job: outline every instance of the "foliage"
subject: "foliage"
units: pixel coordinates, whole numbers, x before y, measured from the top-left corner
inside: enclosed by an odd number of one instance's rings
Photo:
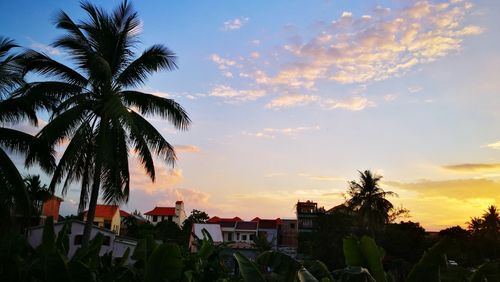
[[[47,144],[52,148],[65,139],[70,140],[54,172],[50,187],[53,191],[56,185],[63,183],[63,195],[71,182],[80,181],[81,187],[79,211],[81,211],[89,204],[86,227],[83,238],[84,245],[88,242],[98,196],[100,192],[105,203],[123,203],[128,201],[130,186],[130,176],[128,158],[130,152],[135,152],[147,175],[154,181],[156,176],[153,159],[154,155],[169,165],[174,165],[176,158],[174,148],[144,117],[157,115],[173,124],[176,129],[185,130],[190,126],[190,119],[182,107],[173,100],[134,90],[137,86],[142,86],[149,76],[161,70],[173,70],[177,68],[175,54],[163,45],[154,45],[146,49],[142,54],[136,55],[134,51],[137,44],[140,21],[137,14],[126,0],[125,1],[111,13],[85,2],[80,5],[88,16],[86,20],[76,23],[63,11],[56,16],[56,26],[66,32],[52,44],[68,52],[68,59],[75,67],[69,67],[41,53],[32,50],[26,51],[23,55],[23,64],[27,73],[40,76],[46,80],[27,83],[26,93],[33,94],[46,99],[54,98],[58,101],[54,108],[49,122],[38,134],[38,143]],[[28,160],[34,157],[34,153],[29,153]]]
[[[389,191],[385,191],[378,185],[383,176],[377,175],[368,170],[362,171],[364,172],[359,171],[360,177],[360,182],[353,181],[349,182],[349,187],[348,194],[350,198],[347,201],[347,205],[358,213],[360,224],[366,232],[373,236],[383,228],[384,224],[389,223],[389,213],[393,208],[392,203],[385,198],[398,195],[396,193]]]

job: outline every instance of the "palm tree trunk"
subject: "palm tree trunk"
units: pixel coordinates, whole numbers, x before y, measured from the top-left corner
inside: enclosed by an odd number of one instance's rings
[[[82,241],[82,246],[87,246],[90,240],[91,230],[92,230],[96,207],[99,193],[101,174],[101,163],[98,156],[96,162],[94,169],[93,180],[90,199],[89,204],[89,208],[87,214],[87,219],[85,225]]]

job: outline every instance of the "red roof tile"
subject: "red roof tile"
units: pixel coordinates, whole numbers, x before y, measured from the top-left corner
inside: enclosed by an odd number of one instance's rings
[[[131,215],[131,214],[123,210],[120,210],[120,216],[123,217],[130,217]]]
[[[149,215],[166,216],[174,216],[175,214],[175,207],[155,207],[154,209],[150,211],[145,213],[145,215]]]
[[[249,221],[238,221],[235,228],[237,230],[256,230],[258,225],[258,223],[257,222]]]
[[[242,221],[242,219],[238,217],[230,218],[220,218],[216,216],[215,216],[206,221],[209,223],[214,223],[227,222]]]
[[[108,218],[112,218],[118,209],[118,206],[114,205],[96,205],[95,216],[96,217]],[[84,211],[84,213],[87,213],[89,211]]]

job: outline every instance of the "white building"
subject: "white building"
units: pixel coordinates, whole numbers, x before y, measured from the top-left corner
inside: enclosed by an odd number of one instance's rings
[[[201,240],[205,237],[202,230],[206,230],[209,234],[215,244],[223,243],[223,238],[220,225],[218,224],[195,223],[192,226],[191,235],[189,241],[189,250],[192,252],[197,252],[199,247],[198,244],[198,240]]]
[[[165,221],[169,221],[174,222],[181,227],[186,218],[186,214],[184,209],[184,205],[183,201],[178,201],[175,203],[175,207],[156,207],[152,210],[145,213],[146,218],[151,224],[155,225],[160,222]]]
[[[101,227],[93,226],[90,237],[93,238],[99,233],[104,234],[104,241],[100,251],[100,255],[103,255],[107,253],[112,252],[113,257],[122,257],[125,252],[129,247],[131,256],[137,244],[135,240],[118,236],[112,231]],[[69,246],[68,257],[71,258],[73,256],[77,249],[81,247],[82,240],[85,223],[77,220],[70,220],[70,228],[68,232],[69,242]],[[35,248],[41,245],[44,225],[32,227],[27,230],[27,238],[30,245]],[[66,222],[59,222],[54,224],[54,231],[57,236],[61,230],[65,223]]]

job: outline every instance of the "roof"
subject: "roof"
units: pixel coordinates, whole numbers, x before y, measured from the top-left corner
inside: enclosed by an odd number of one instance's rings
[[[224,228],[234,228],[236,223],[236,221],[221,221],[223,222],[219,222],[220,226]]]
[[[192,232],[194,233],[197,238],[202,239],[204,238],[202,230],[204,229],[209,233],[212,238],[213,242],[223,242],[223,238],[220,226],[219,224],[212,224],[198,223],[194,223],[192,228]]]
[[[235,229],[238,230],[257,230],[258,222],[246,221],[240,221],[236,223],[236,225]]]
[[[130,217],[131,215],[131,214],[123,210],[120,210],[120,216],[123,217]]]
[[[259,229],[276,229],[278,224],[277,220],[260,220],[259,223]]]
[[[182,204],[184,202],[182,201],[176,201],[175,204],[177,205],[178,204]]]
[[[54,223],[54,227],[57,226],[66,224],[66,222],[69,222],[70,225],[75,224],[83,226],[85,226],[86,223],[82,221],[74,219],[69,219],[71,220],[60,221],[56,223]],[[108,229],[101,227],[95,226],[97,225],[92,225],[92,229],[98,230],[104,233],[108,233],[113,235],[116,236],[116,234],[112,231]],[[39,226],[35,226],[27,228],[29,230],[43,229],[44,227],[44,225],[37,225]]]
[[[95,216],[95,217],[108,218],[112,218],[119,208],[117,205],[96,205]],[[88,211],[88,210],[83,212],[86,214]]]
[[[161,216],[174,216],[175,214],[175,207],[155,207],[154,209],[143,214],[148,215],[149,215],[156,216],[154,215]]]
[[[242,219],[238,217],[228,218],[222,218],[215,216],[207,220],[208,223],[212,223],[229,222],[242,221]]]

